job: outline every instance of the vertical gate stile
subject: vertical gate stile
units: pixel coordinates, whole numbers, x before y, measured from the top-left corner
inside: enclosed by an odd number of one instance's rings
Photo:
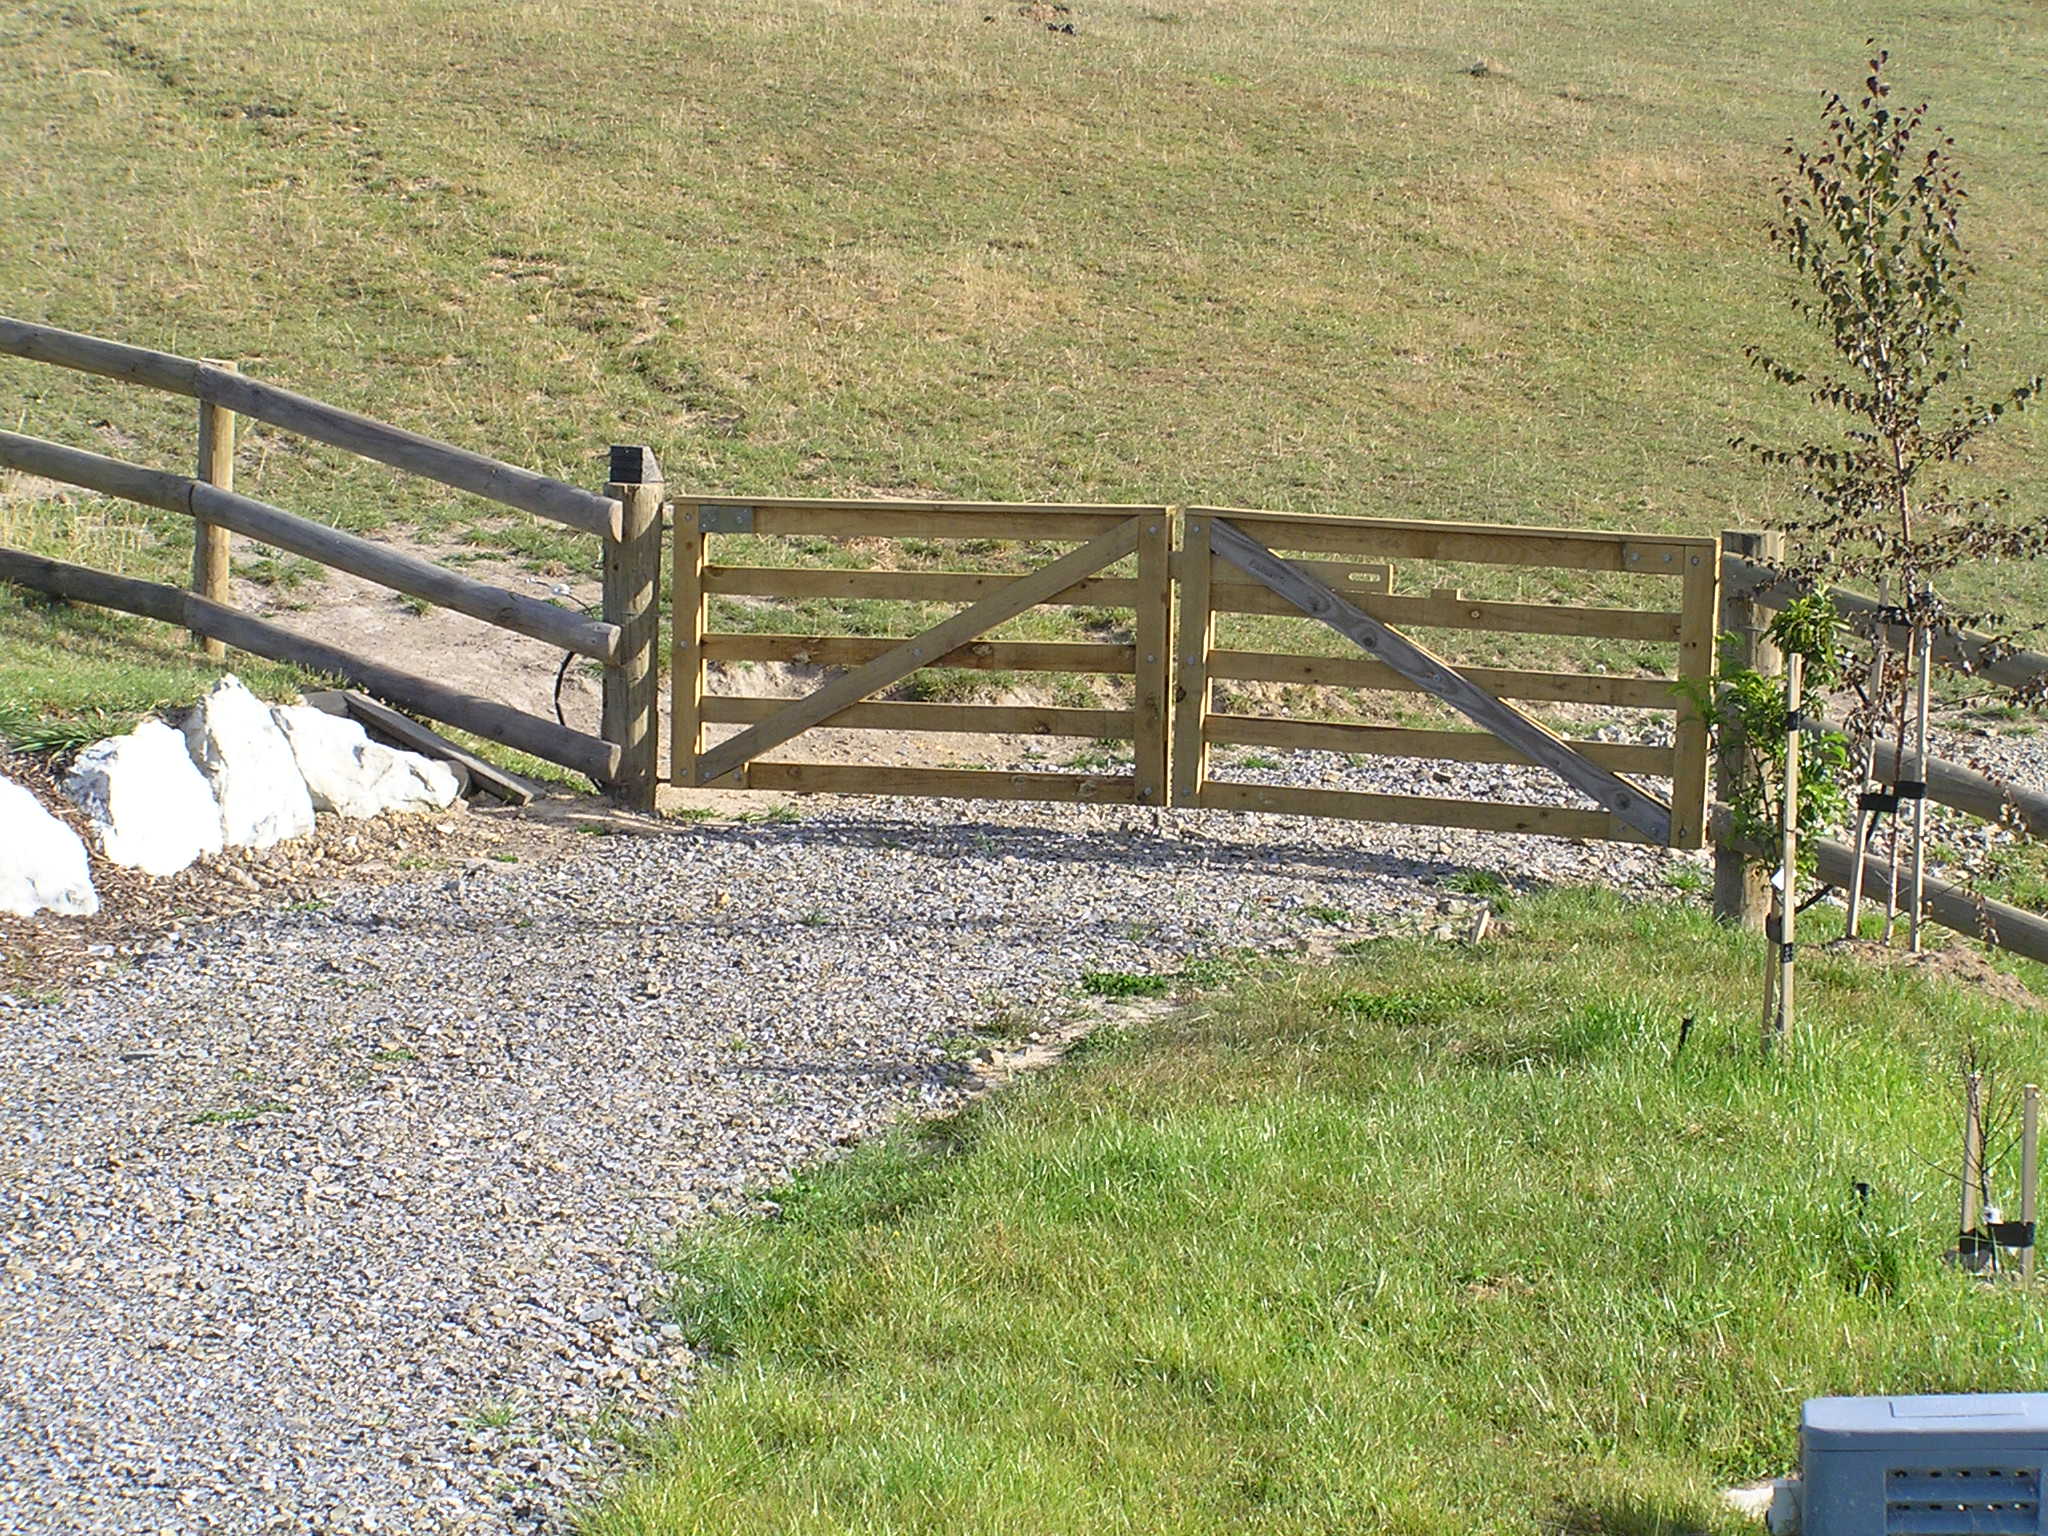
[[[696,759],[702,748],[702,702],[705,684],[703,638],[706,628],[706,601],[703,584],[706,542],[698,503],[677,503],[673,512],[670,749],[669,784],[682,787],[693,782]]]
[[[1198,805],[1207,775],[1206,731],[1210,700],[1209,663],[1213,641],[1212,576],[1214,557],[1211,541],[1212,514],[1197,508],[1184,516],[1179,587],[1179,609],[1175,639],[1176,683],[1173,693],[1172,724],[1172,799],[1179,805]]]
[[[1675,734],[1670,847],[1689,850],[1701,848],[1706,841],[1709,798],[1710,727],[1701,705],[1689,693],[1682,695]],[[1709,549],[1693,552],[1683,577],[1678,672],[1681,681],[1704,693],[1713,672],[1718,632],[1721,546],[1718,540]]]
[[[1171,564],[1173,517],[1170,508],[1149,509],[1140,520],[1137,556],[1133,733],[1135,797],[1138,804],[1161,808],[1170,802],[1170,770],[1172,597]]]

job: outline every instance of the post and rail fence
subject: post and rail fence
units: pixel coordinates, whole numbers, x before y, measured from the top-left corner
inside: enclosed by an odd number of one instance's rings
[[[1723,534],[1721,627],[1729,661],[1772,675],[1783,667],[1782,659],[1766,638],[1770,614],[1803,595],[1804,588],[1782,576],[1783,536],[1751,533]],[[1923,916],[1943,926],[2030,959],[2048,963],[2048,918],[1931,876],[1924,878]],[[1964,766],[1929,757],[1922,766],[1926,799],[1975,817],[2037,833],[2048,830],[2048,794],[1996,779]],[[2013,689],[2036,688],[2048,675],[2048,654],[2001,645],[1991,636],[1964,629],[1934,637],[1931,659],[1948,669]],[[1724,834],[1715,840],[1715,914],[1723,922],[1761,928],[1767,903],[1762,881]],[[1817,876],[1826,885],[1848,894],[1856,888],[1860,868],[1863,896],[1883,901],[1892,894],[1886,865],[1876,860],[1859,860],[1851,845],[1824,838],[1813,841]],[[1910,634],[1905,629],[1871,622],[1881,607],[1875,598],[1841,588],[1826,592],[1838,615],[1871,642],[1905,653]],[[1873,750],[1878,775],[1894,783],[1904,776],[1894,749],[1879,741]]]
[[[662,774],[659,659],[664,512],[673,519],[668,783],[681,786],[1199,806],[1715,848],[1715,914],[1728,922],[1759,924],[1764,894],[1751,866],[1717,834],[1714,792],[1729,793],[1695,697],[1718,657],[1772,671],[1767,615],[1798,594],[1778,573],[1782,540],[1750,531],[1707,538],[1196,508],[675,496],[650,448],[613,446],[605,489],[598,493],[266,384],[237,369],[0,316],[0,353],[191,397],[199,403],[197,475],[176,475],[21,434],[0,431],[0,466],[191,517],[195,534],[190,591],[0,548],[0,580],[187,628],[216,660],[230,647],[343,679],[386,702],[581,773],[628,804],[651,810]],[[243,416],[602,539],[602,617],[524,596],[271,506],[234,489],[237,422]],[[236,533],[602,665],[602,729],[593,735],[300,635],[232,607],[227,548]],[[1234,783],[1211,772],[1212,747],[1320,750],[1369,757],[1543,766],[1589,807]],[[801,761],[766,755],[819,728],[1066,737],[1131,744],[1128,774]],[[1452,663],[1405,632],[1416,629],[1661,646],[1677,660],[1662,676]],[[1676,598],[1643,606],[1472,596],[1456,585],[1397,591],[1397,563],[1555,570],[1596,582],[1640,576]],[[962,605],[950,617],[908,635],[790,633],[713,624],[714,606],[861,602]],[[1244,710],[1226,691],[1242,683],[1417,695],[1478,729],[1441,729]],[[1070,676],[1084,701],[1051,705],[877,698],[934,668]],[[2048,919],[1929,879],[1925,915],[1961,932],[2048,962]],[[1970,814],[2048,831],[2048,797],[1947,762],[1927,763],[1928,797]],[[1521,706],[1565,703],[1670,714],[1665,743],[1565,738]],[[1962,631],[1936,643],[1937,662],[2009,687],[2048,678],[2048,658]],[[913,541],[928,549],[1016,549],[1022,569],[858,569],[861,550]],[[714,672],[748,663],[816,666],[830,677],[799,699],[714,691]],[[711,556],[734,536],[835,546],[843,558],[828,566],[721,563]],[[1005,630],[1050,605],[1116,615],[1117,640],[1049,640]],[[1274,617],[1306,622],[1293,639],[1230,640],[1229,624]],[[1820,879],[1845,890],[1857,877],[1850,848],[1818,842]],[[1867,625],[1875,600],[1837,589],[1836,609]],[[1088,676],[1129,693],[1127,707],[1093,703]]]
[[[194,398],[199,404],[197,477],[168,473],[21,434],[0,431],[0,467],[189,516],[195,524],[192,591],[115,575],[0,548],[0,580],[187,628],[217,660],[226,646],[337,677],[395,705],[575,771],[644,809],[653,806],[654,689],[660,486],[650,451],[613,449],[614,483],[600,494],[251,379],[231,364],[200,361],[0,316],[0,353]],[[233,488],[237,417],[247,417],[603,539],[604,617],[600,619],[483,582],[239,494]],[[313,640],[232,608],[227,541],[235,533],[602,664],[606,703],[603,734],[595,736]]]

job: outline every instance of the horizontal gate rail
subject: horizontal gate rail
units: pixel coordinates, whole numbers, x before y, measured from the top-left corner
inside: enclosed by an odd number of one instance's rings
[[[1418,559],[1494,565],[1535,566],[1682,578],[1691,570],[1690,558],[1714,546],[1711,539],[1647,536],[1613,532],[1282,513],[1214,507],[1187,508],[1189,516],[1221,517],[1256,537],[1268,537],[1283,548],[1356,557]]]
[[[1531,763],[1535,760],[1488,732],[1468,730],[1444,730],[1211,713],[1205,734],[1211,743],[1477,763]],[[1567,739],[1565,744],[1589,761],[1618,772],[1664,775],[1671,770],[1671,748],[1648,745]]]
[[[1331,562],[1291,561],[1364,612],[1386,623],[1409,627],[1632,640],[1654,643],[1675,643],[1681,639],[1681,610],[1641,610],[1526,603],[1473,599],[1452,588],[1423,596],[1406,596],[1356,589],[1345,577],[1364,568]],[[1260,581],[1211,578],[1215,611],[1276,616],[1299,616],[1301,610]]]
[[[1006,574],[771,567],[705,566],[703,590],[714,595],[729,594],[786,598],[873,599],[933,602],[972,602],[1004,589],[1014,578]],[[1043,600],[1049,606],[1132,606],[1141,590],[1135,578],[1096,577],[1084,579]]]
[[[1669,680],[1486,667],[1462,667],[1462,674],[1498,697],[1529,702],[1575,703],[1674,712],[1683,707]],[[1216,679],[1307,684],[1417,693],[1426,691],[1385,664],[1361,658],[1305,656],[1218,649],[1211,654],[1209,673]]]
[[[1135,644],[1071,642],[1016,642],[973,640],[944,653],[933,665],[960,669],[1132,674],[1138,654]],[[802,636],[760,633],[706,634],[700,643],[706,660],[721,662],[751,661],[841,666],[859,665],[880,655],[895,643],[888,639],[848,636]]]

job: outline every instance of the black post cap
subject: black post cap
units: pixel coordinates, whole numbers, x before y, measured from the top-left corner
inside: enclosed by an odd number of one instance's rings
[[[610,449],[610,469],[608,478],[611,483],[623,485],[659,484],[663,482],[663,475],[653,450],[645,445],[612,445]]]

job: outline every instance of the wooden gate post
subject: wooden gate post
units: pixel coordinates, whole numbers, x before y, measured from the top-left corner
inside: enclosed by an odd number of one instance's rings
[[[1758,604],[1737,594],[1738,584],[1724,580],[1721,587],[1720,622],[1722,660],[1731,667],[1749,667],[1768,675],[1777,675],[1783,663],[1777,647],[1766,638],[1768,618]],[[1763,876],[1737,850],[1716,844],[1714,855],[1714,915],[1719,922],[1757,930],[1763,928],[1768,894]],[[1769,564],[1783,560],[1784,535],[1770,532],[1732,531],[1721,534],[1723,553]],[[1716,759],[1715,798],[1726,805],[1734,795],[1735,767],[1744,746],[1740,732],[1724,726]]]
[[[603,738],[621,749],[618,779],[609,787],[622,802],[640,811],[654,811],[659,749],[657,648],[659,625],[659,575],[661,544],[661,510],[665,489],[662,471],[651,448],[639,445],[614,445],[610,451],[610,480],[605,493],[622,504],[619,526],[606,534],[603,565],[603,618],[621,629],[618,651],[603,673]]]
[[[223,490],[233,491],[237,430],[234,412],[203,399],[199,406],[197,478]],[[195,522],[192,590],[201,597],[224,606],[230,602],[230,535],[226,528],[200,520]],[[193,636],[209,659],[218,661],[226,658],[226,646],[219,640],[194,632]],[[228,361],[211,361],[210,366],[236,372],[238,364]]]

